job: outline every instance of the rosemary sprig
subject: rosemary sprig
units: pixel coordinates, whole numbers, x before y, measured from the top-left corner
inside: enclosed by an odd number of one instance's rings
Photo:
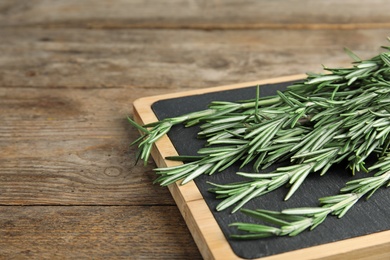
[[[197,136],[206,140],[206,146],[198,151],[198,156],[177,156],[168,158],[188,163],[179,166],[154,169],[158,177],[154,182],[164,186],[179,181],[184,184],[203,174],[209,175],[220,172],[237,163],[242,167],[253,164],[253,173],[239,172],[237,174],[248,180],[237,183],[223,184],[210,183],[210,192],[214,192],[221,201],[216,210],[224,210],[234,205],[233,212],[237,211],[249,201],[287,184],[291,187],[285,199],[290,198],[310,174],[317,172],[324,175],[332,165],[344,162],[350,167],[352,174],[362,170],[368,172],[386,165],[387,159],[382,157],[389,152],[390,137],[390,56],[389,47],[384,47],[386,51],[368,60],[362,60],[347,49],[347,53],[355,60],[351,68],[324,68],[325,74],[307,74],[307,78],[301,82],[292,84],[284,91],[278,91],[276,95],[265,97],[259,97],[259,91],[254,99],[237,102],[214,101],[209,105],[208,109],[170,118],[142,126],[129,119],[130,123],[142,132],[142,136],[132,143],[138,145],[140,151],[139,158],[147,162],[153,144],[170,130],[173,125],[182,124],[187,127],[199,124],[201,129]],[[265,227],[258,237],[273,235],[295,235],[308,228],[317,226],[330,214],[341,216],[363,196],[373,192],[388,180],[388,173],[381,168],[380,173],[359,182],[349,182],[343,190],[343,194],[320,199],[324,205],[320,208],[307,208],[301,211],[288,210],[280,212],[256,211],[260,218],[270,220],[283,228]],[[258,173],[272,165],[287,160],[291,165],[282,166],[271,172]],[[381,158],[370,169],[365,166],[366,160],[372,153]],[[252,231],[260,227],[241,223],[235,225],[244,230]],[[248,214],[255,214],[249,210],[242,210]],[[294,212],[300,216],[291,216]]]
[[[142,159],[145,165],[149,158],[153,144],[163,136],[169,132],[174,125],[183,124],[188,127],[198,124],[206,120],[218,119],[225,115],[229,115],[237,111],[252,109],[256,106],[263,105],[271,105],[279,102],[279,98],[277,97],[260,100],[252,100],[245,102],[220,102],[216,101],[211,103],[208,110],[198,111],[176,117],[168,118],[141,126],[129,117],[128,118],[129,123],[142,132],[144,134],[139,138],[130,144],[133,145],[137,144],[140,152],[137,159]]]
[[[275,96],[259,98],[242,102],[226,102],[216,101],[211,103],[208,109],[191,113],[177,117],[167,118],[157,122],[141,126],[129,119],[132,124],[145,134],[132,144],[138,143],[140,152],[138,157],[146,163],[149,157],[152,146],[158,139],[169,131],[173,125],[182,124],[188,126],[203,123],[199,136],[207,139],[208,145],[237,144],[241,146],[250,146],[243,155],[245,157],[243,165],[247,164],[255,158],[261,160],[265,155],[264,151],[259,153],[256,149],[268,146],[271,139],[278,136],[277,129],[282,131],[291,128],[300,127],[305,122],[321,117],[323,121],[346,111],[351,111],[349,105],[353,105],[353,102],[359,102],[360,106],[355,106],[355,110],[366,105],[367,101],[375,97],[375,93],[369,95],[369,88],[387,88],[389,84],[386,80],[389,74],[388,53],[384,53],[366,61],[361,61],[352,68],[340,69],[325,68],[331,74],[309,74],[306,81],[290,85],[286,92],[279,92]],[[167,178],[159,178],[157,182],[167,185],[182,178],[168,178],[172,181],[165,181]],[[159,169],[155,171],[161,176],[165,176],[168,169]],[[341,111],[338,102],[340,101],[350,100]],[[284,119],[283,125],[275,125],[281,117],[285,117],[286,113],[289,117]],[[210,174],[211,169],[217,170],[211,166],[203,172]],[[209,164],[208,160],[204,159],[199,165]],[[359,100],[350,98],[361,93]],[[256,163],[255,170],[259,169],[260,163]],[[216,152],[214,158],[222,153]],[[184,183],[191,180],[187,179]]]
[[[322,207],[307,207],[288,209],[278,212],[259,209],[255,210],[245,209],[241,209],[241,212],[256,219],[258,219],[273,225],[271,226],[260,224],[235,222],[229,225],[235,227],[239,230],[246,232],[243,234],[234,234],[230,237],[237,239],[254,239],[272,236],[294,236],[308,229],[312,230],[322,223],[329,215],[333,215],[339,218],[343,217],[361,198],[365,196],[369,198],[380,188],[384,186],[390,187],[390,156],[388,154],[379,160],[379,163],[368,169],[371,171],[380,169],[374,176],[354,180],[347,182],[345,187],[340,190],[341,194],[320,198],[319,201]]]
[[[376,149],[387,150],[390,128],[390,114],[383,105],[388,98],[390,88],[380,91],[371,89],[366,90],[376,97],[372,99],[365,99],[365,103],[361,97],[364,93],[345,101],[337,103],[339,114],[326,113],[328,109],[312,118],[314,126],[309,133],[296,140],[290,140],[284,151],[276,150],[278,156],[288,153],[293,165],[286,167],[280,167],[270,174],[246,173],[236,173],[252,180],[245,182],[239,182],[240,190],[229,184],[225,185],[209,183],[215,187],[208,190],[217,194],[217,198],[225,199],[217,206],[217,210],[223,210],[236,203],[239,204],[232,210],[235,212],[251,199],[265,194],[286,184],[291,184],[291,189],[284,199],[288,200],[303,182],[309,173],[320,171],[323,176],[333,164],[339,163],[345,159],[349,161],[349,165],[353,172],[362,170],[366,170],[364,166],[366,160]],[[271,151],[279,139],[275,142],[263,149],[258,149],[257,152]],[[346,114],[342,111],[351,111]],[[328,110],[334,110],[334,106]],[[272,158],[271,154],[266,158]]]

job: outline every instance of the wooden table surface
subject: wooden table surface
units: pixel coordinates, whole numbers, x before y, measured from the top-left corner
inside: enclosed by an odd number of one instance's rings
[[[128,124],[126,117],[132,114],[132,102],[141,97],[156,95],[310,72],[322,72],[322,64],[329,67],[348,66],[351,60],[343,51],[343,47],[350,48],[363,58],[369,58],[381,51],[380,46],[387,45],[390,26],[390,1],[382,0],[362,1],[355,0],[335,1],[286,0],[272,1],[211,1],[79,0],[56,1],[34,0],[1,0],[0,6],[0,259],[29,259],[36,258],[65,259],[120,259],[199,259],[201,256],[168,190],[152,184],[154,163],[150,161],[149,165],[135,164],[136,147],[129,147],[130,142],[138,137],[138,132]]]

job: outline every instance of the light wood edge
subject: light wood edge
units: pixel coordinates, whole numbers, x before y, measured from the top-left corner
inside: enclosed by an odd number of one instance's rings
[[[168,186],[171,193],[204,259],[242,259],[234,253],[197,187],[193,181],[183,186],[178,182]],[[263,260],[279,260],[288,258],[295,259],[345,259],[345,257],[356,259],[382,259],[390,257],[390,230],[368,235],[301,249],[267,257],[261,258]],[[271,84],[302,79],[307,75],[300,74],[269,79],[203,89],[140,98],[133,102],[133,108],[134,120],[140,124],[144,124],[157,121],[157,118],[151,108],[152,104],[160,100],[208,93],[259,85]],[[154,160],[158,167],[163,167],[176,165],[181,163],[164,160],[168,156],[178,155],[173,145],[167,136],[163,136],[160,140],[156,142],[151,153]]]

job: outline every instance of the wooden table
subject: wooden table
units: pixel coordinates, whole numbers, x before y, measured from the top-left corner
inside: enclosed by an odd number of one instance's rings
[[[322,72],[321,64],[331,67],[349,65],[351,60],[343,51],[343,47],[348,47],[364,58],[370,58],[380,52],[380,46],[388,44],[390,2],[385,0],[361,1],[354,0],[302,1],[193,1],[175,0],[162,2],[138,0],[131,1],[85,0],[50,1],[38,0],[25,1],[1,0],[0,6],[0,258],[101,259],[127,258],[199,259],[201,256],[168,190],[152,184],[154,163],[135,165],[136,147],[129,147],[129,143],[138,137],[138,132],[128,124],[126,117],[132,114],[132,102],[140,97],[170,93],[308,72]]]

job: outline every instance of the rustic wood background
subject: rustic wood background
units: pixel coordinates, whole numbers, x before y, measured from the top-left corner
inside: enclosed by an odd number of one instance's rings
[[[230,84],[301,73],[322,71],[322,64],[329,67],[346,66],[351,61],[342,48],[347,47],[366,59],[380,52],[380,47],[388,44],[390,24],[390,1],[382,0],[313,1],[308,0],[248,1],[219,1],[173,0],[169,1],[121,0],[72,0],[60,1],[38,0],[1,0],[0,5],[0,259],[62,258],[90,258],[99,259],[128,258],[199,259],[201,256],[168,190],[152,184],[154,177],[152,160],[148,166],[135,165],[135,148],[128,145],[139,133],[127,123],[126,116],[132,115],[132,102],[141,97]]]

